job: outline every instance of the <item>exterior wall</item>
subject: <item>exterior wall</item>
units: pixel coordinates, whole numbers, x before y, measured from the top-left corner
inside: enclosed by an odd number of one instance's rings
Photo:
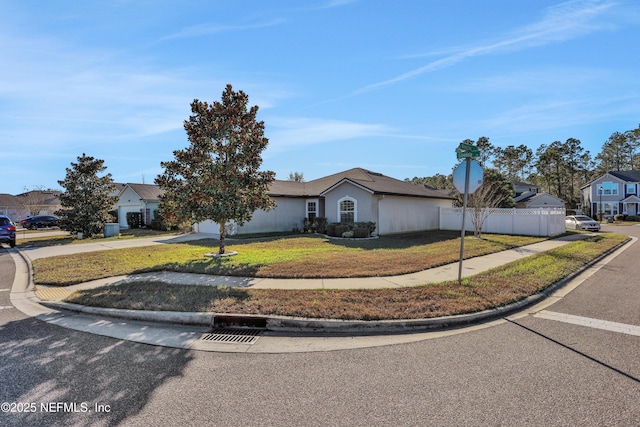
[[[269,211],[259,210],[255,211],[251,220],[242,226],[235,228],[236,233],[254,233],[284,231],[290,231],[294,228],[299,228],[303,226],[304,219],[306,215],[306,199],[300,198],[273,197],[277,207]],[[219,236],[219,225],[211,221],[207,220],[194,226],[194,232],[211,234]]]
[[[624,209],[621,202],[627,195],[627,182],[607,173],[596,179],[589,186],[583,189],[584,204],[589,207],[591,215],[594,219],[599,211],[603,211],[606,216],[612,216],[618,213],[622,213]],[[609,182],[618,184],[617,194],[607,194],[604,190],[602,195],[600,195],[598,189],[604,182]]]
[[[158,209],[159,207],[159,202],[154,201],[150,201],[146,202],[142,201],[143,216],[143,220],[145,223],[145,225],[150,225],[151,221],[155,218],[154,211]],[[148,210],[148,214],[147,216],[147,212]]]
[[[17,225],[21,219],[23,219],[30,215],[29,209],[24,209],[11,206],[0,206],[0,214],[8,217]],[[50,215],[47,212],[46,215]],[[50,214],[53,215],[53,213]]]
[[[306,199],[302,198],[296,198],[274,197],[273,199],[276,203],[277,207],[269,211],[259,210],[254,213],[251,220],[238,228],[238,233],[272,232],[273,231],[290,231],[294,228],[302,228],[306,214]]]
[[[377,227],[373,234],[388,234],[422,230],[439,229],[439,209],[451,207],[451,201],[446,199],[435,199],[411,197],[373,195],[367,191],[346,182],[325,195],[325,199],[320,199],[320,216],[326,216],[328,222],[339,222],[339,200],[345,197],[350,197],[356,201],[356,214],[355,221],[362,222],[372,221],[376,223]],[[282,231],[289,231],[295,228],[301,228],[306,214],[306,199],[299,198],[274,197],[277,207],[270,211],[255,211],[252,220],[237,228],[237,233],[252,233]],[[205,221],[194,226],[195,232],[219,235],[219,225],[209,221]]]
[[[564,208],[565,206],[564,202],[561,200],[548,194],[544,194],[537,197],[533,200],[531,200],[524,205],[528,208],[551,207],[558,208]]]
[[[519,209],[514,208],[510,209],[495,209],[486,219],[482,228],[482,233],[490,233],[516,235],[547,236],[552,236],[564,233],[566,229],[565,222],[566,212],[564,208],[551,208]],[[462,225],[462,208],[449,208],[440,210],[440,230],[460,230]],[[473,231],[472,210],[468,208],[466,213],[465,226],[465,231]]]
[[[140,212],[141,206],[140,196],[136,193],[128,186],[120,195],[116,204],[118,215],[118,222],[121,229],[127,229],[128,227],[126,216],[127,212]]]
[[[340,222],[339,207],[339,201],[344,198],[348,197],[356,201],[355,218],[355,222],[366,222],[370,221],[377,222],[377,218],[374,214],[373,204],[374,198],[371,192],[356,186],[348,182],[345,182],[325,194],[324,208],[328,223],[336,222]]]
[[[435,230],[439,229],[439,212],[441,208],[450,208],[452,204],[451,200],[393,196],[384,196],[379,200],[378,207],[378,233],[382,235],[387,234],[398,233],[422,230]]]

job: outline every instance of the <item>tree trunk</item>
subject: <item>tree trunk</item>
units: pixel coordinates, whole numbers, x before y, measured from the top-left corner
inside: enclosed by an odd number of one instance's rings
[[[219,254],[222,255],[225,253],[225,222],[220,222],[219,225],[220,235],[220,237],[219,242],[220,240],[219,249]]]

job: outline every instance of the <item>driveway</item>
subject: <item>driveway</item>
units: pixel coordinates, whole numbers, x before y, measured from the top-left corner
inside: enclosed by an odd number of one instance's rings
[[[191,234],[163,236],[157,237],[124,239],[120,240],[110,240],[62,245],[32,248],[20,248],[20,251],[26,255],[32,260],[54,256],[113,249],[117,249],[148,246],[162,244],[178,243],[210,238],[214,238],[213,235],[201,233],[191,233]]]

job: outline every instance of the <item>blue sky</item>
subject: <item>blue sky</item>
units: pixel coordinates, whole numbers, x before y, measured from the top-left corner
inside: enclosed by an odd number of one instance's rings
[[[172,152],[188,145],[183,126],[193,100],[218,101],[227,82],[249,94],[250,104],[259,106],[258,120],[263,120],[270,143],[263,155],[263,169],[274,170],[280,180],[297,170],[309,180],[358,166],[400,179],[450,173],[456,162],[455,149],[461,140],[487,136],[496,147],[525,144],[534,150],[542,144],[576,137],[594,156],[613,132],[636,128],[640,122],[640,3],[635,0],[521,1],[444,0],[170,1],[119,0],[71,1],[0,1],[0,193],[15,194],[39,186],[57,188],[71,162],[83,153],[102,159],[116,182],[151,182],[161,171],[160,162],[174,158]]]

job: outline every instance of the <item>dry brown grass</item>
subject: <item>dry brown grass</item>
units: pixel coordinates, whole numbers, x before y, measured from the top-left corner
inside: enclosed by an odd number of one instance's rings
[[[407,288],[364,290],[290,290],[256,289],[179,285],[170,285],[156,282],[142,283],[131,283],[74,293],[68,301],[80,304],[107,307],[139,309],[291,316],[310,318],[319,318],[363,320],[405,319],[430,318],[474,312],[497,307],[517,301],[542,290],[571,274],[598,257],[626,241],[627,237],[613,234],[603,234],[586,240],[574,242],[549,252],[532,256],[466,279],[462,283],[448,282]]]
[[[218,244],[217,240],[204,240],[178,244],[167,244],[138,248],[101,251],[39,259],[33,262],[35,284],[64,286],[112,276],[152,271],[165,271],[255,277],[297,278],[389,276],[414,272],[453,262],[458,261],[460,240],[458,233],[433,231],[400,236],[391,236],[370,240],[336,240],[319,237],[293,237],[252,241],[235,240],[229,243],[227,251],[236,251],[240,254],[231,258],[213,259],[204,257],[205,253],[214,251]],[[491,253],[540,241],[542,238],[518,236],[486,235],[484,239],[467,238],[465,245],[465,258]]]

